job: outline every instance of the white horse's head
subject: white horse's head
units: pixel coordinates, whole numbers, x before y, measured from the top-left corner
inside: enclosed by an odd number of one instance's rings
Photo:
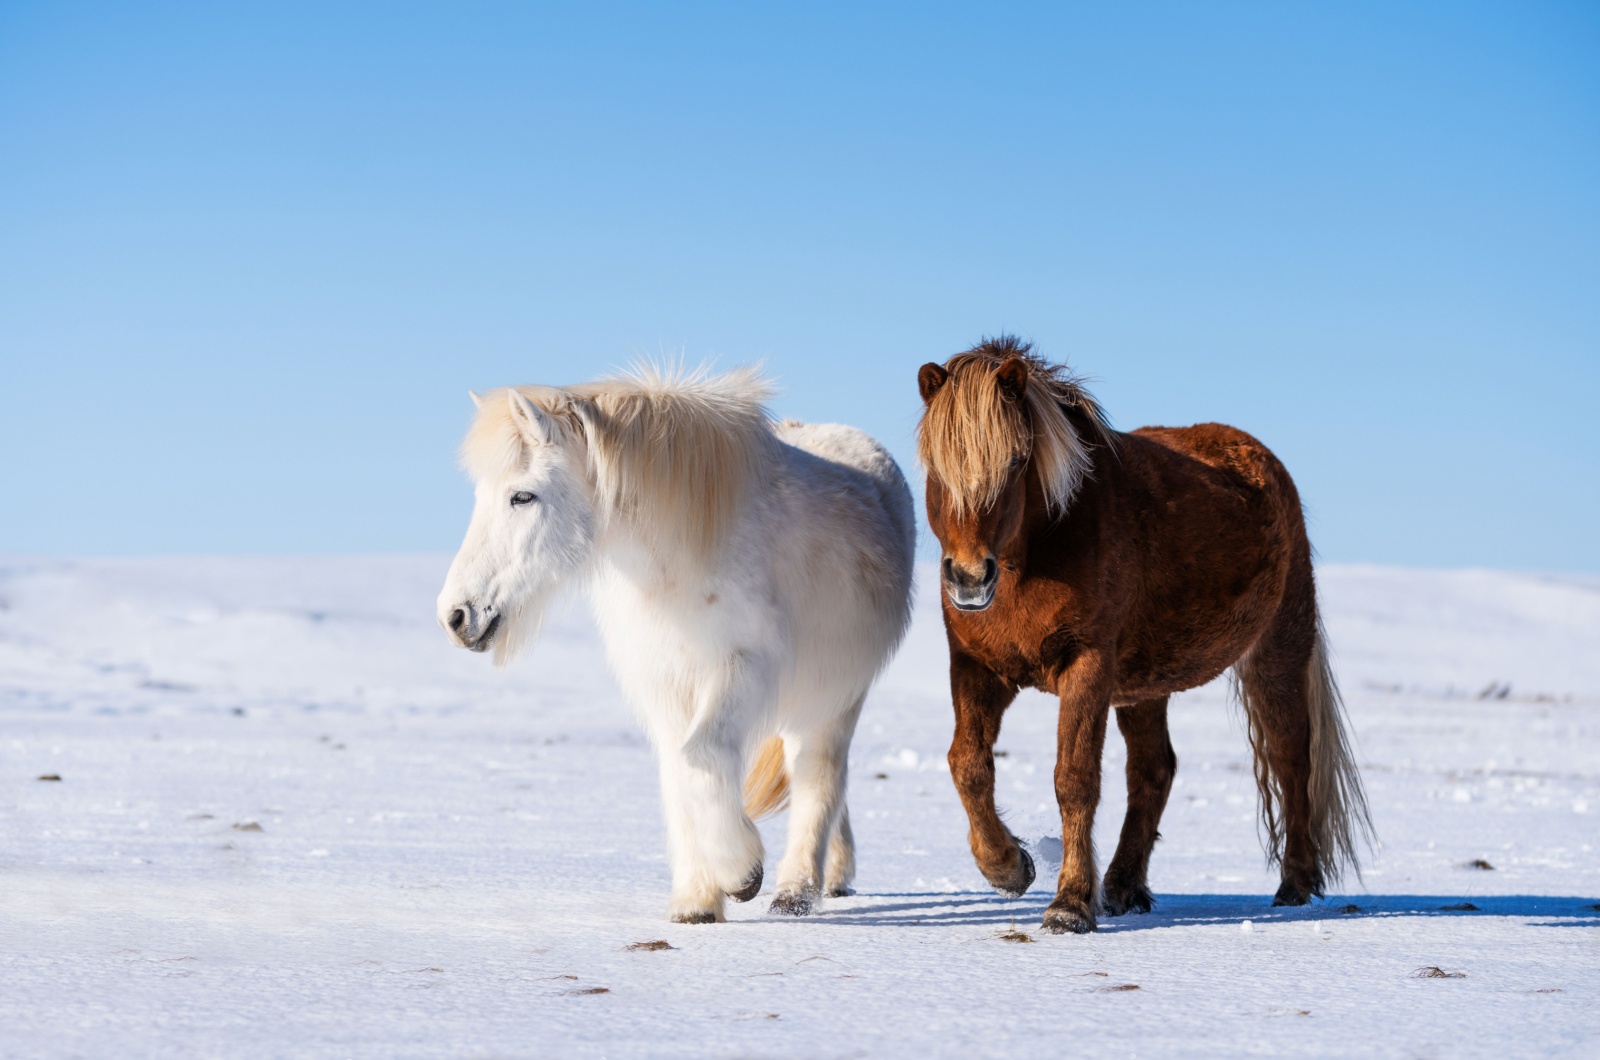
[[[475,507],[462,545],[453,562],[437,602],[437,619],[454,642],[479,653],[493,647],[501,663],[536,633],[544,609],[561,588],[586,568],[594,549],[599,512],[589,476],[583,433],[561,390],[527,388],[538,400],[513,387],[478,398],[479,414],[462,448],[463,464],[475,480]]]
[[[532,638],[550,598],[589,567],[602,537],[614,543],[620,534],[641,545],[670,582],[689,583],[704,576],[750,491],[763,481],[775,442],[764,405],[770,387],[753,367],[718,374],[644,365],[625,375],[567,387],[517,387],[488,393],[461,448],[462,463],[477,485],[473,518],[438,601],[438,619],[456,643],[480,652],[493,647],[500,663]]]

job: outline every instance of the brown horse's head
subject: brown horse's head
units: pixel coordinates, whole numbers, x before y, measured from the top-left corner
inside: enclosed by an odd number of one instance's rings
[[[919,456],[927,472],[926,497],[929,521],[942,546],[941,578],[952,607],[969,611],[985,610],[994,599],[1004,560],[1021,560],[1021,537],[1032,483],[1046,516],[1060,516],[1090,469],[1090,446],[1109,443],[1110,433],[1099,406],[1066,371],[1033,355],[1029,344],[1004,336],[959,354],[942,366],[931,362],[919,370],[918,383],[926,407],[919,428]]]

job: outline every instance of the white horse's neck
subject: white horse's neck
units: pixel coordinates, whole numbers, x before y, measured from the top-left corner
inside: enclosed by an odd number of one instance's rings
[[[625,582],[641,594],[664,601],[680,594],[699,591],[708,577],[702,560],[664,555],[657,540],[637,529],[612,525],[597,544],[596,565],[605,576]]]
[[[732,506],[712,548],[688,535],[672,518],[679,513],[595,507],[603,512],[592,555],[591,602],[612,663],[625,685],[647,673],[650,680],[676,680],[707,665],[714,670],[725,663],[731,642],[740,637],[738,616],[746,614],[753,584],[742,558],[753,518],[759,522],[761,507],[742,503]]]

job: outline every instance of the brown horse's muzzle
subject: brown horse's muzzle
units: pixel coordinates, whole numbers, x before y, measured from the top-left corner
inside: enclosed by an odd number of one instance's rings
[[[970,611],[982,611],[992,603],[998,580],[998,565],[993,555],[986,555],[977,567],[961,563],[947,555],[941,565],[944,587],[953,606],[959,610]]]

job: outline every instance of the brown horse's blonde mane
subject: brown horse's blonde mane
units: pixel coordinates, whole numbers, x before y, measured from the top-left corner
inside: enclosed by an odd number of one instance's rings
[[[716,548],[752,486],[764,474],[776,444],[764,403],[772,392],[769,384],[753,366],[719,374],[644,364],[616,377],[568,387],[522,386],[514,388],[555,422],[564,445],[585,444],[588,470],[605,513],[639,527],[663,556],[704,556]],[[486,393],[461,448],[461,465],[476,479],[495,479],[511,474],[527,459],[525,446],[504,389]]]
[[[928,402],[918,429],[918,453],[925,470],[938,479],[955,516],[986,510],[997,500],[1015,457],[1030,458],[1044,493],[1047,510],[1053,516],[1062,514],[1090,471],[1092,447],[1114,448],[1114,435],[1099,404],[1064,366],[1050,364],[1031,352],[1031,344],[1006,336],[983,343],[950,359],[944,366],[949,376]],[[1028,380],[1020,403],[1002,392],[995,374],[1001,365],[1015,357],[1028,368]],[[1069,410],[1076,410],[1090,437],[1084,438],[1069,417]]]

